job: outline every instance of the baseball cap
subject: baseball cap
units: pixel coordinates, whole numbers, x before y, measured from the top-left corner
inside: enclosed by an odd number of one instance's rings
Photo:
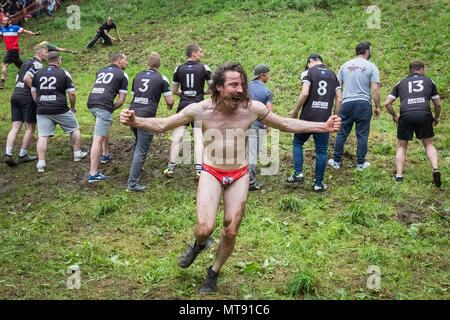
[[[266,64],[258,64],[254,69],[254,74],[252,78],[252,80],[256,80],[261,74],[265,73],[270,72],[270,69],[268,65]]]
[[[308,68],[308,64],[309,60],[313,60],[320,59],[322,61],[323,61],[322,57],[318,54],[314,53],[315,54],[311,54],[308,58],[305,66],[305,70],[309,69]]]

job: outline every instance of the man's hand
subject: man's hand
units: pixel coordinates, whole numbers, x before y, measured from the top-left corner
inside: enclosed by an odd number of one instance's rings
[[[71,109],[73,112],[74,113],[78,112],[77,111],[76,107],[74,106],[75,107],[71,107]]]
[[[435,128],[436,126],[437,128],[438,122],[439,124],[439,119],[438,118],[434,118],[434,123],[433,123]]]
[[[123,109],[120,114],[120,121],[123,125],[132,126],[134,126],[133,125],[135,121],[135,112],[132,110],[127,109]]]
[[[117,39],[113,37],[111,37],[111,40],[116,41]]]
[[[373,118],[378,118],[380,116],[381,112],[381,107],[379,108],[375,108],[373,116]]]
[[[341,124],[341,117],[340,119],[337,115],[333,115],[327,120],[326,125],[329,133],[330,132],[337,132],[340,130]]]
[[[296,119],[298,118],[298,111],[294,110],[290,111],[288,114],[291,118]]]
[[[396,126],[398,127],[398,117],[397,116],[393,116],[393,120]]]
[[[42,33],[39,31],[37,32],[35,32],[34,35],[40,35]]]

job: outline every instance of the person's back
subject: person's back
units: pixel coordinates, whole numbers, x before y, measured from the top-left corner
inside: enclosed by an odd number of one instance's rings
[[[74,91],[75,89],[70,74],[66,71],[54,65],[50,65],[37,72],[33,79],[33,85],[32,90],[37,92],[37,97],[36,102],[38,115],[52,115],[61,114],[70,111],[67,102],[66,91]]]
[[[42,64],[40,60],[35,57],[33,57],[24,62],[19,71],[17,77],[16,86],[13,93],[12,97],[29,97],[31,100],[31,88],[24,82],[24,78],[27,73],[34,77],[34,76],[38,70],[42,69]]]
[[[370,125],[373,113],[373,118],[378,118],[381,112],[379,86],[380,80],[379,71],[375,64],[369,62],[372,55],[372,50],[370,42],[362,42],[357,45],[355,49],[357,57],[343,64],[340,69],[338,75],[338,79],[343,87],[343,101],[339,115],[342,119],[342,125],[340,130],[337,135],[334,147],[333,159],[330,159],[328,163],[335,169],[339,169],[341,160],[344,153],[344,146],[348,136],[352,130],[354,123],[356,128],[357,146],[357,170],[363,170],[371,165],[366,161],[366,157],[368,150],[368,139],[370,131]],[[373,111],[372,96],[375,103],[375,108]]]
[[[394,100],[399,97],[400,99],[400,115],[413,112],[421,112],[431,114],[430,101],[439,97],[436,86],[433,80],[423,75],[415,73],[408,76],[395,85],[394,89],[390,95]]]
[[[114,100],[118,93],[127,93],[128,81],[128,75],[118,66],[112,63],[111,65],[100,69],[96,74],[96,79],[87,102],[88,108],[92,108],[96,107],[108,111],[112,113],[114,110],[113,108]]]
[[[162,94],[167,95],[171,94],[168,78],[164,76],[156,70],[150,69],[138,73],[133,80],[132,89],[133,100],[130,105],[130,110],[134,110],[139,117],[155,117],[159,102]]]
[[[181,92],[180,101],[178,109],[181,109],[190,104],[202,101],[204,98],[204,86],[206,81],[210,81],[211,77],[211,71],[208,66],[203,64],[199,61],[188,61],[181,65],[177,66],[174,72],[173,83],[180,85]]]
[[[371,91],[370,82],[379,82],[379,71],[375,64],[361,57],[357,57],[347,62],[340,68],[338,78],[343,81],[343,103],[351,101],[361,100],[365,100],[371,103]]]
[[[306,75],[302,78],[302,82],[308,83],[310,85],[309,94],[305,102],[300,115],[300,120],[323,122],[327,121],[332,112],[333,104],[336,94],[336,90],[340,89],[340,85],[334,72],[322,63],[309,69]]]

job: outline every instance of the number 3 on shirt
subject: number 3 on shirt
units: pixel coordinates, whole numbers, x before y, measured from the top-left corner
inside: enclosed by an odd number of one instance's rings
[[[408,84],[408,89],[409,93],[415,92],[419,92],[423,91],[424,87],[422,84],[423,82],[423,80],[418,80],[414,81],[409,81]],[[417,86],[413,88],[413,84]]]
[[[142,92],[146,92],[148,88],[148,84],[150,80],[151,79],[142,79],[143,85],[143,87],[138,89],[140,90],[138,91]]]

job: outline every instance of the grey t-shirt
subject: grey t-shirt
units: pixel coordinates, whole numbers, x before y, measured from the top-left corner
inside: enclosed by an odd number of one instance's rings
[[[343,64],[340,69],[338,75],[338,80],[343,82],[343,103],[351,101],[362,100],[368,101],[371,105],[371,91],[370,84],[371,82],[378,83],[380,82],[379,71],[376,65],[361,57],[358,57]]]

